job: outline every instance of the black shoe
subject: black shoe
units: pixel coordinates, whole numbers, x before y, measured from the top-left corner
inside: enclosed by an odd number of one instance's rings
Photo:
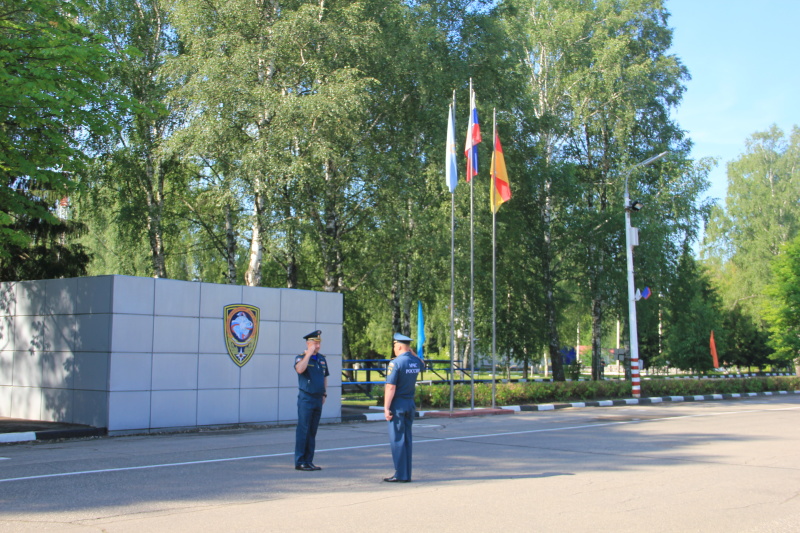
[[[307,464],[299,464],[295,466],[296,471],[297,470],[308,471],[312,471],[316,469]]]
[[[402,480],[395,478],[397,477],[391,476],[393,477],[385,478],[382,480],[385,482],[393,482],[406,483],[412,481],[410,480]]]
[[[310,469],[315,471],[317,470],[321,470],[321,467],[319,467],[315,465],[312,463],[307,463],[307,466],[311,468]]]

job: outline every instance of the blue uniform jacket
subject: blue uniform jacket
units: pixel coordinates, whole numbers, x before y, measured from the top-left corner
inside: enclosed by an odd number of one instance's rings
[[[302,373],[298,373],[298,381],[299,389],[313,396],[321,397],[325,392],[325,377],[329,376],[329,371],[326,359],[322,354],[316,354],[310,357],[306,370]],[[302,354],[295,357],[295,365],[304,358]]]

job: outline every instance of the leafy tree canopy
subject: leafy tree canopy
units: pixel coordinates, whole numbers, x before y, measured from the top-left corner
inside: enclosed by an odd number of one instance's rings
[[[78,22],[82,3],[59,0],[0,0],[0,177],[4,185],[0,190],[0,257],[10,258],[12,247],[23,247],[32,240],[27,230],[30,219],[40,219],[55,223],[55,218],[50,209],[58,199],[68,196],[75,188],[75,176],[86,162],[86,154],[81,148],[89,139],[108,133],[111,122],[108,107],[113,95],[103,91],[102,83],[106,78],[104,68],[113,58],[97,38]]]

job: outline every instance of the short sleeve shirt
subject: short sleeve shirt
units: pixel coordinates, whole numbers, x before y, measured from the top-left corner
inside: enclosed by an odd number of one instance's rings
[[[329,376],[329,371],[326,359],[322,354],[315,354],[309,358],[308,366],[304,372],[298,375],[298,383],[300,390],[316,396],[320,396],[325,393],[325,377]],[[295,357],[295,365],[303,359],[304,355],[301,354]]]
[[[409,352],[405,352],[389,363],[386,380],[386,384],[391,384],[396,386],[395,398],[406,399],[414,399],[415,386],[418,374],[425,369],[425,365],[423,361]]]

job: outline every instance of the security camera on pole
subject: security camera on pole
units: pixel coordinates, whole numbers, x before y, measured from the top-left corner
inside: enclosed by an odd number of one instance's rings
[[[633,246],[638,245],[638,229],[631,227],[630,215],[631,211],[638,211],[643,205],[639,202],[631,203],[629,194],[628,181],[632,171],[639,167],[648,165],[660,159],[669,152],[665,151],[629,168],[625,177],[624,200],[625,214],[626,248],[628,291],[629,321],[631,375],[632,389],[633,398],[639,398],[641,394],[637,320],[636,315],[636,302],[633,261]]]

